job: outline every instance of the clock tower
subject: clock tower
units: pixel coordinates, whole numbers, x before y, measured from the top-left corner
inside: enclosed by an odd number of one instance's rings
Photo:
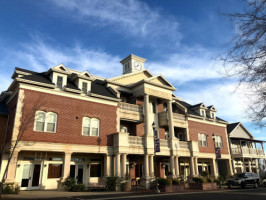
[[[132,54],[129,55],[129,56],[119,62],[123,65],[123,74],[127,74],[136,72],[141,71],[144,69],[144,64],[146,60],[147,59],[142,58]]]

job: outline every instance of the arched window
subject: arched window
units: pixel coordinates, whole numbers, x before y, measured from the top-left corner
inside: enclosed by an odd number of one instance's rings
[[[99,134],[100,120],[98,119],[92,118],[92,119],[88,117],[84,117],[83,119],[82,130],[82,135],[89,136],[99,136]]]
[[[56,132],[55,129],[56,131],[57,118],[57,114],[53,113],[46,113],[46,131],[49,132]]]
[[[91,119],[87,117],[84,117],[83,120],[83,127],[82,134],[88,136],[90,135],[90,129]]]
[[[37,111],[35,117],[35,129],[33,130],[38,131],[44,131],[45,123],[45,117],[46,119],[45,114],[45,112],[41,111]]]
[[[91,122],[91,135],[94,136],[99,136],[99,122],[101,122],[97,119],[92,119]]]
[[[47,113],[43,111],[37,111],[35,116],[35,120],[34,131],[47,132],[56,132],[57,118],[57,114],[55,113],[50,113],[52,112]]]

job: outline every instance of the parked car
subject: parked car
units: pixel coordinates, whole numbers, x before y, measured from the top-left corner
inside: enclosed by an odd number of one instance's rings
[[[232,186],[240,186],[241,188],[245,188],[247,186],[254,186],[252,187],[257,188],[259,184],[260,181],[258,175],[255,173],[250,172],[246,172],[244,173],[240,173],[236,174],[234,179],[229,179],[227,182],[228,188],[232,188]]]
[[[262,182],[262,186],[266,187],[266,179],[263,179]]]

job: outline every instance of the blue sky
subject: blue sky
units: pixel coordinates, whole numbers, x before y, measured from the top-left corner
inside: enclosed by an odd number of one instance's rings
[[[248,100],[245,95],[247,86],[243,85],[236,91],[236,79],[223,79],[223,66],[215,59],[227,49],[233,36],[237,33],[232,23],[219,13],[241,11],[245,5],[241,0],[182,0],[112,0],[77,0],[73,1],[65,0],[44,0],[40,1],[26,0],[1,0],[0,5],[0,77],[1,81],[0,91],[6,90],[11,81],[11,76],[15,66],[41,72],[61,63],[70,68],[82,71],[87,70],[92,74],[108,78],[122,74],[122,67],[119,61],[132,53],[148,60],[144,66],[154,74],[161,74],[171,82],[177,88],[176,95],[192,104],[203,102],[208,106],[213,104],[218,111],[217,115],[230,122],[242,121],[246,126],[257,138],[266,140],[263,131],[251,125],[246,113]]]

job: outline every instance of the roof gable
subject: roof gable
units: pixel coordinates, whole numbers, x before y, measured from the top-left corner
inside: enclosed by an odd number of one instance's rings
[[[171,83],[167,81],[162,75],[157,75],[159,76],[154,76],[147,79],[145,79],[149,82],[155,83],[161,85],[174,88],[174,86],[170,84]]]
[[[231,131],[229,134],[229,137],[240,138],[253,139],[253,135],[239,122],[239,123],[233,125],[235,126]]]
[[[143,71],[135,73],[132,73],[116,77],[109,79],[107,80],[113,82],[114,82],[125,85],[131,85],[136,83],[142,80],[149,78],[153,76],[148,70],[143,70]]]
[[[50,70],[46,73],[49,74],[53,71],[54,72],[56,72],[66,74],[68,75],[71,74],[71,73],[67,67],[66,67],[62,64],[56,66],[52,68],[50,68]]]

